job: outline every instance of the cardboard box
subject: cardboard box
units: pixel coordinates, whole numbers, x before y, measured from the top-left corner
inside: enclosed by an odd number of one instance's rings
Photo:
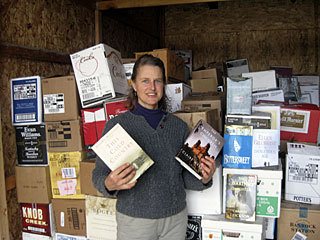
[[[217,109],[218,113],[218,119],[217,117],[218,124],[218,128],[219,132],[222,132],[223,128],[223,117],[224,115],[222,111],[224,95],[222,94],[209,95],[204,94],[200,94],[194,95],[196,94],[192,94],[182,100],[182,110],[185,111],[199,111],[213,109]]]
[[[211,69],[209,69],[194,71],[192,73],[192,79],[206,79],[211,78],[216,79],[217,84],[222,76],[221,77],[221,73],[218,69],[214,68]]]
[[[320,112],[319,108],[314,105],[310,106],[305,104],[296,104],[294,105],[289,105],[281,106],[281,127],[280,136],[281,140],[286,140],[300,142],[305,142],[317,144],[318,140],[319,128],[320,116]]]
[[[204,216],[201,223],[202,227],[202,240],[231,240],[235,239],[254,240],[260,240],[265,239],[263,229],[264,231],[263,219],[259,218],[254,222],[245,222],[225,220],[224,215],[219,215],[215,216]]]
[[[50,174],[48,166],[15,166],[16,177],[17,197],[19,203],[41,203],[46,204],[51,202],[52,195],[51,190]]]
[[[133,72],[133,68],[135,63],[125,63],[123,64],[125,69],[125,73],[127,80],[131,80],[132,72]]]
[[[256,216],[264,217],[279,218],[280,214],[281,192],[282,168],[280,164],[276,170],[271,170],[264,168],[267,170],[261,169],[241,169],[241,174],[257,175],[258,179],[257,191],[256,210]],[[225,212],[226,202],[225,204],[226,198],[226,182],[227,174],[238,174],[240,173],[239,169],[223,168],[224,185],[223,188],[223,211]]]
[[[103,132],[106,122],[106,118],[105,109],[101,107],[99,108],[91,108],[83,109],[81,110],[82,122],[82,129],[85,148],[89,151],[93,145],[99,140]]]
[[[217,88],[218,84],[215,78],[207,78],[205,79],[191,79],[190,81],[192,92],[202,92],[217,91]]]
[[[192,50],[174,50],[175,54],[180,57],[184,60],[185,66],[188,71],[188,73],[185,79],[187,79],[191,78],[193,66],[192,65],[193,62],[192,57]]]
[[[259,91],[252,93],[252,100],[253,104],[257,104],[259,101],[260,100],[267,100],[280,102],[284,102],[284,94],[282,89],[273,89],[271,90]]]
[[[16,132],[17,157],[18,165],[48,165],[46,137],[45,124],[40,125],[20,126],[15,126]]]
[[[165,68],[165,73],[167,78],[167,82],[175,83],[178,82],[183,82],[185,78],[184,75],[184,59],[181,59],[183,58],[177,56],[174,51],[172,51],[166,48],[162,48],[164,49],[156,49],[152,51],[148,52],[139,52],[135,53],[135,55],[136,59],[145,54],[150,54],[161,59],[163,61]]]
[[[116,199],[109,198],[103,197],[89,196],[87,195],[85,200],[86,208],[86,219],[87,235],[88,239],[112,240],[117,239],[117,233],[116,210]]]
[[[42,96],[41,91],[41,78],[38,76],[32,76],[30,77],[15,78],[10,80],[11,96],[11,109],[12,123],[14,126],[23,125],[28,125],[41,124],[43,121]]]
[[[55,238],[55,240],[87,240],[89,239],[84,236],[78,236],[66,234],[60,233],[56,233]]]
[[[56,226],[56,231],[60,233],[82,236],[86,236],[86,217],[85,204],[85,200],[75,199],[53,199],[52,202],[53,209],[55,222]]]
[[[218,130],[219,128],[218,113],[217,109],[212,109],[208,110],[203,110],[191,112],[183,111],[178,111],[174,113],[174,114],[185,122],[186,122],[189,127],[190,130],[193,129],[200,119],[202,119],[205,121],[215,129]]]
[[[84,158],[83,152],[49,152],[50,180],[51,178],[52,196],[53,198],[76,199],[83,199],[85,196],[81,193],[80,172],[80,163]]]
[[[191,88],[187,84],[181,83],[178,83],[174,84],[167,84],[165,87],[165,92],[168,100],[167,102],[168,112],[175,112],[181,110],[181,104],[184,98],[185,99],[191,92]]]
[[[265,228],[265,235],[266,239],[271,240],[276,239],[276,219],[274,218],[264,218],[266,227]]]
[[[205,190],[201,191],[186,190],[186,195],[188,214],[191,215],[199,215],[201,216],[207,214],[214,214],[212,215],[222,214],[222,166],[220,160],[216,160],[216,170],[214,174],[212,179],[213,183],[211,187]]]
[[[238,59],[234,60],[226,61],[227,75],[228,77],[237,76],[241,76],[242,73],[248,73],[249,71],[248,60],[246,59]]]
[[[119,115],[120,114],[125,112],[128,111],[127,104],[127,98],[125,97],[123,98],[117,98],[110,100],[105,101],[104,103],[104,107],[107,121]],[[100,138],[102,136],[99,136],[99,140]]]
[[[53,240],[53,238],[51,237],[37,234],[25,233],[27,232],[22,232],[22,240]]]
[[[128,88],[128,84],[121,58],[120,52],[104,44],[99,44],[70,55],[71,60],[76,80],[82,108],[85,108],[101,104],[104,100],[116,97],[116,94],[127,94]]]
[[[82,132],[80,124],[80,120],[74,120],[70,121],[48,122],[46,124],[47,144],[48,148],[48,152],[81,151],[83,150],[83,141]]]
[[[233,78],[228,77],[227,80],[227,103],[226,110],[227,114],[244,114],[249,115],[251,114],[252,102],[252,78],[232,77]]]
[[[275,74],[275,70],[268,70],[266,71],[250,72],[246,73],[242,73],[242,77],[251,77],[252,79],[252,91],[257,91],[262,90],[273,89],[277,87],[277,83]]]
[[[286,171],[285,190],[285,199],[287,200],[311,204],[320,204],[320,178],[319,174],[320,156],[320,147],[308,145],[300,143],[287,143],[287,149],[288,153],[286,156]]]
[[[52,209],[52,204],[25,203],[20,203],[20,208],[22,219],[21,217],[22,225],[22,231],[34,234],[36,234],[48,236],[54,236],[55,231],[54,220]]]
[[[74,76],[64,76],[62,77],[46,78],[41,80],[42,86],[42,92],[44,111],[44,118],[45,122],[54,121],[75,120],[79,119],[79,96],[77,91],[76,82]]]
[[[294,236],[297,231],[308,237],[308,240],[320,240],[320,205],[313,205],[283,201],[281,204],[281,216],[278,220],[277,225],[277,239],[290,239]]]
[[[80,177],[81,181],[80,183],[81,189],[81,193],[87,195],[98,196],[102,196],[102,195],[94,186],[92,180],[92,172],[95,167],[95,160],[94,159],[90,160],[80,161]]]

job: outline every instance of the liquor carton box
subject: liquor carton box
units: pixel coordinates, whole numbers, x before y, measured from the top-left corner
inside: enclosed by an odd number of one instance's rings
[[[104,127],[106,122],[106,118],[105,109],[101,107],[97,108],[91,108],[83,109],[81,110],[82,122],[82,130],[84,138],[83,137],[85,147],[87,150],[91,148],[100,138],[103,132]]]
[[[127,98],[125,97],[123,98],[117,98],[110,100],[105,101],[104,104],[105,113],[107,121],[119,115],[120,114],[125,112],[128,111],[127,104]]]
[[[197,215],[201,216],[207,214],[212,214],[216,215],[218,214],[222,214],[222,166],[220,160],[216,160],[216,170],[214,174],[212,179],[213,183],[211,187],[205,190],[201,191],[186,190],[187,207],[189,215]]]
[[[275,70],[268,70],[266,71],[250,72],[246,73],[242,73],[242,77],[248,77],[252,78],[252,91],[256,91],[263,90],[272,89],[277,87],[277,83],[276,79]]]
[[[320,205],[314,205],[284,201],[281,204],[281,216],[277,222],[277,239],[291,239],[298,231],[304,235],[306,235],[308,240],[320,240]]]
[[[83,151],[83,143],[82,130],[80,124],[80,120],[73,120],[71,121],[64,121],[50,122],[46,122],[46,126],[47,142],[48,150],[49,152],[78,151]]]
[[[18,165],[48,165],[47,153],[45,125],[44,124],[40,125],[15,126],[16,132],[17,157]]]
[[[186,122],[189,127],[190,130],[193,129],[200,119],[202,119],[205,121],[215,129],[217,130],[219,129],[219,125],[217,109],[213,109],[209,110],[189,111],[178,111],[174,113],[174,114],[185,122]]]
[[[234,60],[226,61],[227,75],[228,77],[237,76],[241,76],[242,73],[248,73],[249,71],[248,60],[246,59],[238,59]]]
[[[54,224],[54,219],[52,209],[52,204],[27,203],[20,203],[20,208],[22,219],[21,217],[22,223],[22,231],[25,232],[36,234],[49,236],[53,236],[55,231]]]
[[[102,196],[102,195],[94,186],[92,180],[92,172],[95,167],[95,161],[96,160],[92,159],[85,160],[80,162],[80,177],[81,181],[80,183],[81,189],[81,193],[87,195],[98,196]]]
[[[11,79],[10,83],[11,91],[11,106],[12,124],[15,126],[29,124],[27,125],[39,124],[43,122],[42,96],[41,93],[41,81],[39,76],[33,76],[29,77],[16,78]]]
[[[19,203],[41,203],[46,204],[51,202],[52,195],[50,177],[49,166],[15,166],[16,177],[17,197]]]
[[[320,147],[308,145],[300,143],[287,143],[287,147],[288,153],[286,156],[286,168],[285,195],[285,199],[287,200],[311,204],[320,204],[320,178],[319,174],[320,156]]]
[[[232,77],[233,78],[228,77],[227,80],[227,103],[226,110],[227,114],[245,114],[249,115],[251,114],[252,102],[252,78]]]
[[[56,233],[55,238],[55,240],[90,240],[84,236],[78,236],[66,234],[60,233]]]
[[[238,221],[234,221],[226,220],[223,215],[211,216],[213,215],[207,216],[202,217],[202,240],[226,240],[241,239],[260,240],[264,239],[264,227],[263,218],[257,218],[256,222]]]
[[[49,152],[49,157],[50,175],[52,190],[52,198],[83,199],[85,196],[81,193],[80,176],[79,172],[80,170],[80,163],[84,158],[83,152]]]
[[[133,72],[133,68],[135,63],[134,62],[132,63],[125,63],[123,64],[124,66],[126,77],[128,81],[131,80],[132,72]]]
[[[101,104],[104,100],[116,97],[116,94],[127,94],[128,88],[128,84],[121,58],[120,52],[104,44],[99,44],[70,55],[71,60],[76,80],[78,90],[82,107],[85,108]]]
[[[276,239],[276,218],[264,218],[266,227],[265,228],[265,235],[266,239],[271,240]]]
[[[167,82],[175,83],[179,82],[183,82],[185,80],[184,73],[184,59],[176,55],[175,52],[166,48],[162,48],[164,49],[156,49],[152,51],[148,52],[136,52],[135,55],[136,59],[145,54],[150,54],[161,59],[163,61],[165,68],[165,73],[167,78]]]
[[[47,236],[36,234],[29,233],[23,232],[22,233],[22,240],[53,240],[53,237]]]
[[[71,75],[69,76],[56,77],[41,79],[42,87],[42,92],[44,111],[44,122],[55,121],[74,120],[79,119],[79,96],[77,90],[75,77]]]
[[[175,112],[181,110],[181,104],[182,100],[186,98],[191,92],[191,88],[187,84],[181,83],[177,83],[175,84],[167,84],[165,87],[165,91],[168,101],[167,103],[168,107],[168,112]]]
[[[281,106],[281,129],[280,136],[281,140],[287,140],[291,141],[302,142],[317,143],[318,141],[319,128],[320,116],[320,111],[318,107],[314,105],[310,106],[305,104],[296,104],[290,105]]]
[[[60,233],[81,236],[86,236],[86,222],[85,199],[53,199],[52,202],[53,209],[55,222],[56,226],[56,231]]]
[[[272,90],[268,90],[253,92],[252,95],[253,104],[255,104],[259,102],[259,100],[267,100],[280,102],[284,102],[284,94],[282,89],[270,89]]]
[[[276,169],[274,168],[270,169],[266,168],[256,169],[241,169],[241,174],[247,175],[257,175],[258,179],[256,203],[256,216],[264,217],[279,218],[280,214],[281,190],[282,168],[280,164]],[[226,199],[226,184],[227,174],[235,174],[240,173],[239,169],[223,168],[223,176],[224,180],[223,193],[223,210],[225,213]]]
[[[213,109],[217,109],[218,113],[217,119],[218,123],[218,128],[219,132],[222,132],[223,128],[223,120],[222,116],[224,116],[223,111],[222,113],[224,96],[225,95],[216,93],[211,95],[205,94],[192,94],[188,96],[184,99],[182,101],[182,110],[187,111],[197,111]]]
[[[87,195],[85,200],[86,210],[86,218],[87,236],[89,239],[112,240],[117,239],[117,234],[116,211],[116,199],[101,197],[91,196]]]

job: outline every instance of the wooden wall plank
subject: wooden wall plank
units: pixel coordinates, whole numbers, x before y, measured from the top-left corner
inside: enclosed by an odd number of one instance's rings
[[[0,223],[1,221],[0,228],[0,238],[1,240],[5,240],[10,239],[9,234],[9,225],[7,207],[7,196],[6,192],[5,183],[4,158],[2,140],[2,124],[1,115],[2,117],[1,111],[1,107],[0,109]]]

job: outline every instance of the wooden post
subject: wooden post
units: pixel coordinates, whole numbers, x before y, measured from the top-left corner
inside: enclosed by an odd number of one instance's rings
[[[95,44],[98,44],[102,42],[102,14],[100,10],[95,10]]]
[[[1,113],[1,108],[0,111],[0,223],[1,221],[0,228],[0,238],[1,240],[5,240],[10,239],[9,234],[9,230],[7,206],[5,178],[3,150],[2,138],[2,134]]]

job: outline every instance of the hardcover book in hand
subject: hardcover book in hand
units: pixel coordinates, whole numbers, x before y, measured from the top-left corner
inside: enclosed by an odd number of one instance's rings
[[[258,176],[254,175],[227,174],[226,191],[226,206],[225,217],[228,219],[235,219],[247,221],[255,221],[256,196],[257,190],[257,177]]]
[[[112,171],[120,166],[125,163],[129,163],[133,165],[136,170],[136,174],[130,182],[132,182],[139,178],[154,162],[135,141],[123,128],[120,124],[116,124],[114,127],[103,136],[102,136],[100,140],[92,146],[93,151],[99,156]]]
[[[201,157],[209,156],[215,159],[223,147],[224,141],[223,137],[213,128],[207,123],[203,120],[200,120],[193,129],[185,141],[183,146],[177,154],[175,158],[180,162],[180,164],[188,170],[201,181],[202,176]]]

